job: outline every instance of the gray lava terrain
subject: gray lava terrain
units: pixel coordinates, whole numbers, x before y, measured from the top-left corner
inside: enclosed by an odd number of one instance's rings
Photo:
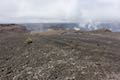
[[[42,34],[40,33],[36,34],[24,33],[16,33],[12,32],[0,33],[0,80],[120,80],[120,38],[119,33],[105,32],[100,33],[94,32],[73,31],[65,31],[59,32],[61,31],[57,31],[53,33],[55,34],[49,34],[53,32],[50,32]]]

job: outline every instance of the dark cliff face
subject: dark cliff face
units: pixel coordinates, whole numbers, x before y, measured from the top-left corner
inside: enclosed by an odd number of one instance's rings
[[[0,24],[0,27],[12,26],[15,26],[17,24]]]

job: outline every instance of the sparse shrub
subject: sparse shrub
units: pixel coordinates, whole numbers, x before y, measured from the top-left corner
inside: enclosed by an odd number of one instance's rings
[[[112,32],[111,30],[105,28],[101,28],[103,29],[100,29],[92,31],[93,32],[97,32],[101,33]]]
[[[98,44],[97,42],[97,46],[100,46],[99,42]]]
[[[25,42],[26,44],[30,44],[34,42],[33,41],[31,38],[27,38]]]

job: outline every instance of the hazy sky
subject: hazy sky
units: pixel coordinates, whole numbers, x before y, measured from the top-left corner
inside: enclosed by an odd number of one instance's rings
[[[110,19],[108,18],[120,18],[120,0],[0,0],[0,18],[4,19],[9,18],[44,18],[61,19],[77,20],[85,18],[91,19],[102,18]]]

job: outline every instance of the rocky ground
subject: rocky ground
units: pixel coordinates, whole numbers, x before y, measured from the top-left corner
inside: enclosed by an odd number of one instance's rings
[[[0,24],[0,33],[2,33],[6,32],[4,33],[9,32],[17,32],[15,33],[22,32],[26,32],[27,31],[26,28],[16,24]]]
[[[48,31],[50,32],[40,33],[23,33],[17,32],[19,33],[13,32],[8,32],[0,33],[0,80],[120,80],[120,33],[113,33],[109,31],[102,32],[98,31],[93,32],[75,31]]]

